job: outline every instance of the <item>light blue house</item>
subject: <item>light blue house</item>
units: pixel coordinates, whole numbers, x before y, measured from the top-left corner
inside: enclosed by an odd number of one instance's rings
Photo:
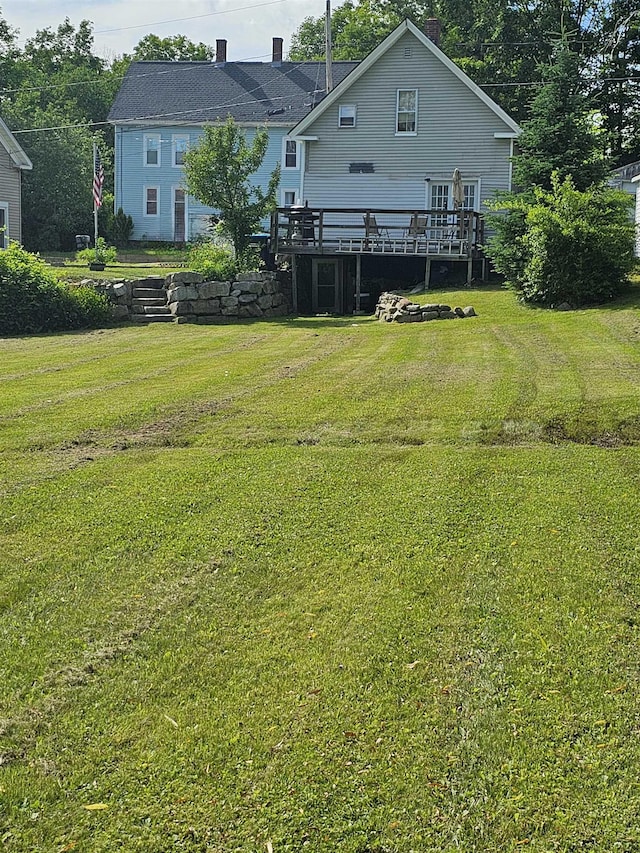
[[[227,42],[219,39],[216,44],[216,62],[134,62],[129,68],[108,117],[115,130],[115,206],[131,216],[134,224],[132,240],[187,242],[205,231],[214,212],[185,193],[183,181],[183,153],[199,139],[204,124],[224,122],[230,114],[245,131],[249,142],[258,128],[266,128],[269,134],[268,152],[254,180],[265,187],[276,164],[280,162],[282,168],[278,202],[287,207],[300,201],[301,175],[301,143],[288,137],[288,133],[325,95],[325,64],[317,62],[292,63],[282,61],[282,39],[273,38],[272,62],[226,62]],[[335,62],[333,66],[333,81],[338,83],[357,66],[357,62]]]

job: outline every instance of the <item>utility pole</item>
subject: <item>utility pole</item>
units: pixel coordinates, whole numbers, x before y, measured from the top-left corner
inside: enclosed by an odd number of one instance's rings
[[[332,68],[332,46],[331,23],[331,13],[330,0],[327,0],[326,5],[325,31],[326,53],[326,92],[327,94],[333,89]]]

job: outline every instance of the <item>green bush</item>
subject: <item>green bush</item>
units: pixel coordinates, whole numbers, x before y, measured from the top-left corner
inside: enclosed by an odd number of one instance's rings
[[[113,264],[117,258],[117,249],[113,246],[108,246],[104,238],[98,236],[96,247],[84,249],[76,253],[76,261],[89,264],[97,261],[106,264]]]
[[[189,252],[188,264],[193,270],[202,274],[206,279],[211,280],[227,281],[233,279],[239,270],[239,266],[236,261],[230,248],[208,241],[204,241],[194,245]]]
[[[119,248],[124,248],[128,246],[134,226],[132,217],[124,213],[121,206],[116,213],[111,215],[108,226],[108,234],[112,242]]]
[[[111,310],[107,299],[89,288],[71,288],[58,282],[47,266],[38,256],[27,252],[16,243],[11,243],[8,248],[0,253],[0,335],[13,335],[103,326],[110,320]]]
[[[634,265],[633,250],[634,227],[629,217],[630,198],[626,193],[597,185],[584,191],[576,190],[570,177],[563,181],[554,173],[550,192],[536,187],[530,193],[504,196],[494,204],[494,210],[503,210],[504,214],[491,216],[489,220],[496,234],[489,238],[486,251],[497,271],[505,275],[505,284],[519,293],[523,301],[548,307],[553,307],[565,302],[575,307],[608,301],[623,293]]]

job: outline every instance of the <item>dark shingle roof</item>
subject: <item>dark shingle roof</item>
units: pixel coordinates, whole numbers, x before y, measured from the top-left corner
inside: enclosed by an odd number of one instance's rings
[[[238,122],[274,122],[293,126],[302,118],[325,96],[325,67],[323,62],[284,62],[278,65],[256,62],[229,62],[219,65],[207,62],[164,62],[145,61],[131,63],[109,114],[110,122],[149,121],[160,124],[215,122],[231,115]],[[333,85],[338,85],[359,62],[333,62]]]

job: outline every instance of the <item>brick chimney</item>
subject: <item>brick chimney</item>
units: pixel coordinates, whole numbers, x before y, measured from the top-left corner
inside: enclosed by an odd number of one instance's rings
[[[440,43],[441,25],[438,18],[430,18],[425,21],[424,31],[427,37],[438,47]]]
[[[223,39],[217,39],[216,42],[215,60],[216,64],[222,64],[226,63],[227,59],[227,40]]]
[[[272,64],[281,64],[283,56],[283,39],[275,36],[272,40]]]

